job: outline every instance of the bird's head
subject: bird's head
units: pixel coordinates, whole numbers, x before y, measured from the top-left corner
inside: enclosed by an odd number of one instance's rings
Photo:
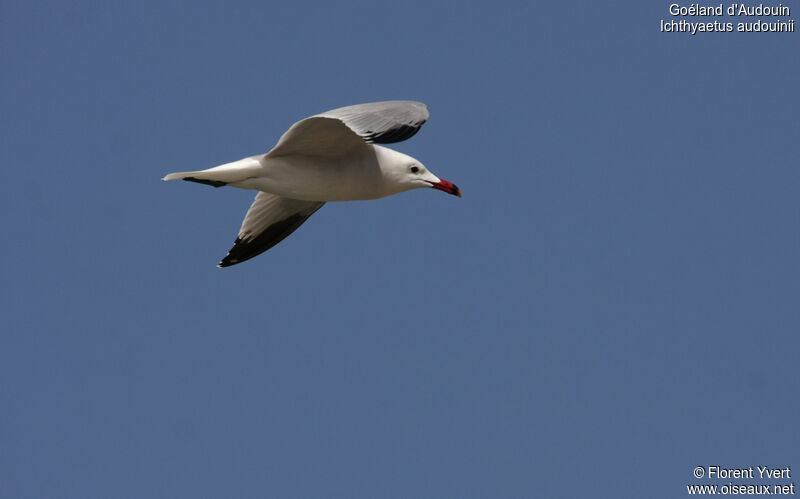
[[[461,190],[453,183],[439,178],[427,169],[421,162],[410,156],[394,151],[387,149],[383,149],[392,153],[387,159],[380,162],[385,177],[391,182],[398,192],[419,188],[426,187],[437,189],[456,196],[461,197]]]

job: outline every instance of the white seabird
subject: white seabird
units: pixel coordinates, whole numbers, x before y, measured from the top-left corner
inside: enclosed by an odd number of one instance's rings
[[[429,113],[424,103],[410,101],[385,101],[338,108],[298,121],[286,131],[272,150],[265,154],[246,158],[205,170],[167,174],[162,180],[180,179],[219,187],[228,186],[259,191],[245,217],[233,247],[217,266],[226,267],[248,260],[271,248],[293,232],[326,202],[376,199],[416,188],[431,187],[461,197],[461,192],[453,183],[440,179],[415,158],[375,144],[400,142],[413,136],[428,119]]]

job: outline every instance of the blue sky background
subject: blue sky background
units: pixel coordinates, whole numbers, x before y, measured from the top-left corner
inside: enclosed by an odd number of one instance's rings
[[[800,336],[798,80],[800,76],[799,34],[660,34],[669,2],[218,2],[3,2],[0,6],[0,157],[5,175],[1,204],[0,496],[9,498],[386,497],[684,497],[691,475],[695,465],[800,467]],[[395,146],[462,188],[463,200],[426,189],[377,201],[328,204],[287,240],[257,259],[223,270],[214,266],[230,247],[254,193],[159,180],[167,172],[205,168],[269,150],[286,128],[303,117],[340,106],[390,98],[427,102],[432,118],[415,138]]]

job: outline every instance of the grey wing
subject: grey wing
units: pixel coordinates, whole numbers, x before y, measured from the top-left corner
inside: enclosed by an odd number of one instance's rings
[[[367,151],[367,144],[372,143],[384,144],[398,142],[409,138],[415,134],[430,116],[424,103],[409,101],[385,101],[344,107],[325,112],[297,122],[285,132],[277,144],[266,156],[273,157],[300,154],[315,156],[342,156]]]
[[[393,143],[405,140],[416,134],[429,117],[429,113],[425,104],[420,102],[396,100],[362,104],[344,107],[321,113],[318,117],[336,118],[340,120],[368,143]]]
[[[259,192],[247,213],[233,247],[217,266],[226,267],[240,263],[256,256],[273,247],[293,232],[301,225],[314,213],[325,204],[324,202],[304,201],[286,198],[264,192]]]

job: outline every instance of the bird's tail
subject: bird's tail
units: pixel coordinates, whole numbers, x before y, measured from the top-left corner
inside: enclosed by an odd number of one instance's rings
[[[181,179],[219,187],[257,175],[263,168],[260,160],[260,156],[254,156],[208,169],[204,170],[171,173],[165,176],[162,180],[168,181],[170,180]]]

